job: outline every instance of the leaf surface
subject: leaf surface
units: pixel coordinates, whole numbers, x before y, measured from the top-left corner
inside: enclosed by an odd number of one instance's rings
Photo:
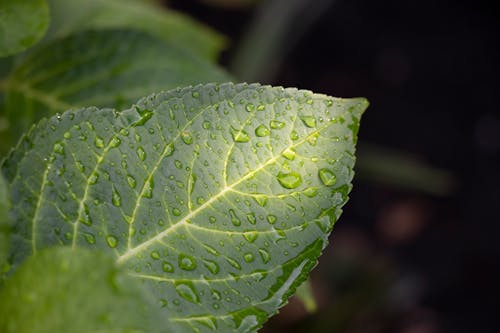
[[[225,38],[211,29],[176,11],[154,4],[138,0],[48,0],[51,8],[52,22],[48,35],[57,37],[66,36],[72,33],[87,29],[132,28],[150,33],[179,48],[189,52],[193,55],[215,61],[226,44]]]
[[[167,332],[165,323],[137,282],[126,274],[123,269],[116,268],[113,258],[104,255],[98,251],[60,247],[42,251],[36,255],[28,258],[14,275],[8,279],[4,287],[0,290],[0,331],[4,333],[61,333],[65,332],[84,333],[95,332],[132,333]]]
[[[0,3],[0,57],[8,56],[22,51],[33,45],[43,37],[49,24],[49,11],[48,6],[45,0],[2,0]]]
[[[7,185],[2,175],[0,175],[0,283],[3,273],[4,269],[6,269],[8,249],[10,241],[10,219],[8,213],[10,206],[8,196],[8,192]]]
[[[4,164],[2,169],[10,185],[12,197],[19,203],[13,210],[16,223],[13,238],[12,254],[15,265],[39,249],[56,244],[107,249],[132,276],[142,281],[163,307],[174,332],[210,331],[225,332],[253,332],[286,301],[315,265],[350,191],[356,138],[360,117],[368,103],[363,99],[339,99],[302,90],[246,84],[208,84],[151,95],[126,111],[90,108],[67,112],[40,123],[25,136]]]
[[[3,84],[6,94],[5,112],[10,123],[10,128],[6,129],[15,140],[38,119],[72,108],[87,106],[109,107],[120,108],[131,104],[141,97],[156,91],[166,90],[190,84],[226,81],[230,80],[229,76],[216,66],[191,54],[146,33],[128,30],[107,30],[103,31],[87,31],[43,45],[29,54],[13,71]]]

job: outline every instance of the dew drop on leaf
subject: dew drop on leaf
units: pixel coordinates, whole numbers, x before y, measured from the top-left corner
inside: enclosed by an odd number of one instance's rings
[[[270,135],[270,130],[264,125],[259,125],[255,130],[255,134],[259,137],[264,137]]]
[[[251,212],[252,213],[248,213],[246,216],[248,222],[255,225],[256,223],[256,218],[255,213]]]
[[[272,224],[276,223],[277,219],[278,218],[274,215],[271,214],[267,216],[267,221],[271,224]]]
[[[136,181],[134,177],[131,175],[127,175],[127,182],[130,187],[130,188],[135,189],[136,185]]]
[[[296,152],[291,148],[287,148],[282,154],[286,159],[290,160],[294,160],[296,156]]]
[[[186,131],[182,131],[180,134],[182,140],[185,144],[190,145],[193,143],[193,138],[190,132]]]
[[[192,257],[188,255],[183,254],[179,254],[178,259],[178,264],[180,268],[187,271],[191,271],[195,269],[197,266],[196,260]]]
[[[231,221],[234,226],[239,226],[241,225],[241,221],[237,216],[233,209],[230,209],[229,212],[231,217]]]
[[[173,208],[172,210],[172,214],[175,216],[180,216],[182,214],[181,210],[177,208]]]
[[[174,266],[168,262],[167,261],[163,261],[162,264],[162,271],[168,273],[173,273],[174,271]]]
[[[280,172],[277,177],[277,178],[279,182],[283,187],[288,189],[292,189],[296,188],[302,184],[302,179],[301,175],[295,172],[288,173],[284,173]]]
[[[244,256],[244,260],[248,263],[253,262],[254,260],[254,255],[251,253],[245,253]]]
[[[272,129],[282,129],[285,125],[285,123],[280,121],[275,120],[271,120],[269,124]]]
[[[118,244],[118,238],[112,235],[108,235],[107,237],[106,235],[106,241],[109,247],[112,248],[116,248]]]
[[[96,184],[98,180],[99,176],[98,174],[94,172],[89,178],[88,181],[89,184],[92,185]]]
[[[114,186],[113,185],[112,194],[112,204],[117,207],[120,207],[121,205],[121,200],[122,200],[120,195]]]
[[[269,252],[267,250],[263,249],[259,249],[258,251],[264,264],[268,263],[269,262],[271,258]]]
[[[312,128],[316,127],[316,120],[314,116],[302,116],[300,118],[305,125],[310,128]]]
[[[138,147],[136,151],[137,155],[141,161],[144,161],[146,158],[146,153],[142,147]]]
[[[258,236],[258,232],[254,231],[248,231],[243,234],[243,236],[248,242],[252,243],[256,240]]]
[[[152,251],[150,255],[151,258],[155,260],[161,259],[160,258],[160,253],[157,251]]]
[[[216,274],[219,272],[219,265],[214,261],[206,259],[203,259],[204,266],[213,274],[215,275]]]
[[[327,186],[333,186],[336,182],[336,177],[334,173],[330,170],[325,168],[319,170],[319,176],[323,184]]]
[[[192,303],[198,304],[200,302],[193,283],[189,281],[184,281],[182,282],[176,283],[176,290],[179,295],[180,296],[184,299]]]
[[[231,128],[231,134],[233,138],[234,141],[240,143],[244,143],[250,141],[250,137],[246,131],[242,130],[237,130],[233,128]]]
[[[105,144],[104,146],[104,141],[101,137],[97,136],[96,135],[94,142],[95,146],[100,149],[103,148],[104,148]]]
[[[154,185],[153,179],[149,179],[145,184],[144,190],[143,197],[148,198],[152,198],[153,195]]]
[[[255,110],[255,105],[251,103],[247,104],[245,108],[247,112],[251,112]]]
[[[56,143],[54,146],[54,152],[60,155],[65,155],[64,146],[64,145],[60,143]]]

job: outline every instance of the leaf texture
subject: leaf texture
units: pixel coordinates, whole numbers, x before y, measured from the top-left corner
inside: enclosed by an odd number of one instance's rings
[[[129,30],[105,30],[103,31],[87,31],[43,45],[32,52],[15,68],[3,84],[6,95],[5,112],[11,125],[8,130],[13,138],[17,139],[19,134],[25,132],[37,119],[73,108],[87,106],[110,107],[118,108],[127,107],[138,99],[155,91],[166,90],[190,84],[230,81],[229,76],[216,66],[191,54],[146,33]]]
[[[141,289],[140,285],[128,276],[124,270],[116,267],[112,258],[96,251],[58,247],[42,251],[36,255],[28,258],[14,275],[9,279],[0,291],[0,331],[4,333],[63,333],[67,332],[78,333],[100,332],[133,333],[168,332],[165,322],[157,309],[152,308],[151,301]]]
[[[140,30],[154,35],[177,48],[187,51],[193,55],[215,61],[226,44],[225,38],[211,29],[176,11],[140,0],[48,0],[51,9],[52,23],[48,33],[49,38],[66,36],[79,31],[89,29],[105,29],[128,28]]]
[[[49,24],[49,10],[46,0],[2,0],[0,3],[0,57],[8,56],[22,51],[36,43],[44,36]]]
[[[59,116],[42,121],[25,136],[3,165],[3,172],[10,186],[12,196],[19,204],[12,210],[16,221],[11,254],[14,266],[39,249],[58,244],[106,249],[113,253],[117,263],[127,269],[130,275],[142,281],[163,308],[173,332],[253,332],[286,301],[315,265],[350,191],[353,174],[355,145],[360,116],[368,104],[365,99],[339,99],[302,90],[246,84],[207,84],[151,95],[125,111],[91,108],[68,111]]]
[[[7,185],[2,175],[0,173],[0,283],[3,273],[4,269],[6,269],[8,249],[10,241],[10,219],[8,213],[10,205],[8,197],[8,192]]]

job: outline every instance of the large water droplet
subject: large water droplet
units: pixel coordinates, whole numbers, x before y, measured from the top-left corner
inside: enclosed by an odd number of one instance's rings
[[[302,178],[300,174],[295,172],[285,173],[280,172],[277,177],[277,178],[279,182],[283,187],[288,189],[292,189],[296,188],[302,184]]]
[[[259,137],[264,137],[270,135],[270,131],[267,127],[263,125],[259,125],[255,130],[255,134]]]
[[[183,282],[176,283],[176,290],[179,295],[186,300],[192,303],[198,304],[200,302],[193,283],[190,281],[181,281]]]
[[[109,247],[112,248],[116,248],[118,244],[118,238],[112,235],[108,235],[107,237],[106,235],[106,241]]]
[[[258,232],[254,231],[248,231],[243,234],[243,236],[248,242],[252,243],[256,240],[258,236]]]
[[[234,141],[240,143],[244,143],[250,141],[250,137],[247,132],[242,129],[241,130],[237,130],[232,127],[231,128],[231,134],[233,138]]]
[[[187,271],[191,271],[195,269],[197,266],[196,260],[191,256],[183,254],[179,254],[178,259],[178,264],[180,268]]]
[[[286,159],[290,160],[294,160],[297,154],[296,153],[292,148],[287,148],[282,154]]]
[[[328,186],[332,186],[336,184],[336,176],[331,170],[324,168],[322,169],[320,169],[318,173],[321,180],[324,185]]]

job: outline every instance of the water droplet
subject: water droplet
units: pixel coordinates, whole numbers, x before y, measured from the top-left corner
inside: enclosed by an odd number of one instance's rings
[[[80,222],[88,226],[91,226],[92,224],[92,220],[90,215],[90,211],[87,205],[84,202],[83,207],[84,208],[82,217],[79,220]]]
[[[112,235],[108,235],[107,237],[106,235],[106,241],[109,247],[112,248],[116,248],[118,243],[118,238]]]
[[[213,224],[214,223],[216,222],[216,218],[214,216],[210,216],[209,218],[209,222]]]
[[[211,246],[207,244],[203,244],[208,253],[209,253],[215,256],[219,256],[219,252],[214,248]]]
[[[207,130],[210,129],[211,125],[212,124],[208,121],[204,121],[202,125],[203,128]]]
[[[152,253],[151,251],[150,257],[155,260],[161,259],[160,258],[160,253],[157,251],[153,251]]]
[[[114,186],[112,188],[112,204],[117,207],[121,206],[121,197],[120,195]]]
[[[316,127],[316,120],[314,116],[302,116],[300,118],[307,127],[312,128]]]
[[[295,141],[299,139],[299,135],[298,135],[297,131],[293,130],[294,131],[291,131],[290,135],[290,139],[293,141]]]
[[[167,273],[173,273],[174,271],[174,266],[168,262],[167,261],[163,261],[162,264],[162,270]]]
[[[323,184],[327,186],[332,186],[336,184],[336,177],[334,173],[330,170],[325,168],[319,170],[319,176]]]
[[[292,189],[296,188],[302,184],[302,178],[300,174],[295,172],[288,173],[284,173],[280,172],[277,177],[277,178],[279,182],[283,187],[288,189]]]
[[[286,159],[290,160],[294,160],[296,156],[296,152],[291,148],[287,148],[282,154]]]
[[[271,224],[272,224],[276,223],[277,219],[278,218],[274,215],[271,214],[267,216],[267,221]]]
[[[268,201],[268,197],[263,195],[256,195],[252,198],[261,206],[264,207],[266,206]]]
[[[252,224],[256,224],[256,218],[255,213],[251,212],[246,215],[247,221]]]
[[[270,130],[264,125],[259,125],[255,130],[255,134],[259,137],[264,137],[270,135]]]
[[[128,136],[129,132],[129,130],[125,128],[121,128],[119,131],[120,134],[124,136]]]
[[[183,131],[180,133],[182,141],[186,144],[189,145],[191,145],[193,142],[193,138],[190,132],[186,131]]]
[[[271,120],[269,124],[272,129],[281,129],[286,125],[284,124],[286,123],[275,120]]]
[[[316,187],[310,187],[308,188],[303,191],[304,195],[306,195],[306,196],[311,198],[316,196],[317,195],[317,191],[318,191]]]
[[[230,209],[229,212],[231,217],[231,221],[234,226],[239,226],[241,225],[241,221],[240,220],[235,213],[233,209]]]
[[[228,257],[225,258],[228,263],[233,267],[239,270],[241,270],[241,266],[240,265],[235,259]]]
[[[144,190],[143,197],[147,198],[151,198],[153,197],[154,183],[153,179],[149,179],[145,184]]]
[[[271,258],[269,252],[267,250],[263,249],[259,249],[258,251],[264,264],[268,263],[269,262]]]
[[[198,99],[200,95],[198,91],[193,91],[192,93],[192,97],[197,99],[197,97]]]
[[[146,153],[142,147],[138,147],[136,151],[137,155],[141,161],[144,161],[146,158]]]
[[[93,234],[89,233],[85,233],[83,234],[86,241],[90,244],[95,244],[96,242],[95,236]],[[70,234],[71,236],[73,235],[71,234]]]
[[[244,143],[250,141],[250,137],[246,131],[242,130],[237,130],[232,127],[231,128],[231,134],[235,142]]]
[[[258,232],[254,231],[248,231],[243,234],[243,236],[248,242],[252,243],[256,240],[258,236]]]
[[[186,300],[192,303],[196,303],[196,304],[200,302],[193,283],[190,281],[185,281],[177,283],[176,284],[176,290],[179,295],[180,296]]]
[[[215,275],[216,274],[219,272],[219,265],[215,262],[211,260],[205,259],[203,259],[204,266],[213,274]]]
[[[254,255],[251,253],[245,253],[244,256],[244,260],[248,263],[253,262],[254,260]]]
[[[255,108],[254,104],[250,103],[248,104],[247,104],[245,108],[247,112],[251,112],[255,110]]]
[[[59,143],[56,143],[54,146],[54,152],[61,155],[65,155],[64,148],[63,144]]]
[[[192,257],[188,255],[183,254],[179,254],[178,259],[178,264],[180,268],[187,271],[191,271],[195,269],[197,266],[196,260]]]
[[[175,160],[174,163],[174,164],[177,169],[181,169],[182,168],[182,164],[179,160]]]
[[[173,208],[172,210],[172,214],[175,216],[180,216],[182,214],[181,210],[177,208]]]
[[[70,139],[71,137],[71,133],[69,132],[65,132],[63,136],[65,139]]]
[[[132,189],[135,189],[136,185],[136,181],[134,177],[131,175],[127,175],[127,182]]]
[[[111,139],[110,144],[110,145],[113,149],[114,148],[118,147],[121,143],[121,139],[115,136]]]
[[[76,166],[79,171],[83,173],[85,171],[85,167],[82,162],[77,160],[78,161],[75,161]]]
[[[95,146],[98,148],[104,148],[105,144],[104,145],[104,141],[101,137],[97,136],[96,135],[94,142]]]
[[[258,111],[264,111],[265,109],[265,105],[263,104],[259,104],[257,108]]]

